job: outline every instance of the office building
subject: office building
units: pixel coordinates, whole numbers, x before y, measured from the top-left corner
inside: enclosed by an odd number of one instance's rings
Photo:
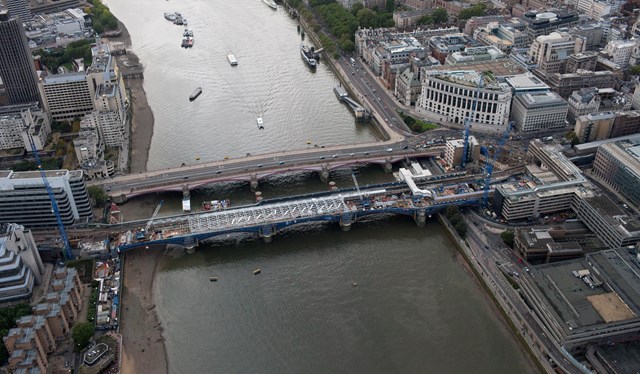
[[[593,142],[610,138],[611,131],[616,115],[612,112],[601,112],[597,113],[592,113],[580,116],[576,119],[575,124],[574,132],[581,143]]]
[[[543,93],[530,93],[514,96],[511,110],[511,116],[514,121],[516,129],[520,132],[533,132],[564,128],[568,110],[567,102],[557,94],[553,92],[547,92]]]
[[[539,94],[549,92],[549,86],[547,85],[538,78],[531,73],[528,72],[524,74],[519,74],[505,77],[505,81],[511,88],[513,92],[514,96],[525,94]]]
[[[432,56],[438,60],[441,64],[445,64],[446,57],[455,52],[461,52],[470,47],[478,47],[480,44],[468,36],[462,33],[455,33],[439,36],[435,36],[431,38],[428,45]]]
[[[530,11],[527,12],[519,19],[527,25],[526,30],[529,42],[533,42],[538,36],[547,35],[559,28],[565,28],[575,26],[581,21],[578,13],[573,11],[554,9],[555,10],[543,11],[544,12]]]
[[[31,298],[34,284],[41,284],[44,267],[31,232],[16,224],[4,224],[0,226],[3,235],[0,238],[0,264],[2,268],[0,275],[0,302],[5,302],[15,300]]]
[[[590,87],[603,88],[607,88],[614,87],[617,81],[616,75],[610,71],[595,71],[579,70],[575,73],[568,73],[562,74],[556,73],[545,76],[540,76],[541,79],[545,80],[552,90],[556,92],[565,99],[569,97],[573,92],[582,88]]]
[[[547,263],[582,257],[584,254],[582,248],[579,243],[573,242],[561,242],[554,240],[552,235],[553,231],[547,228],[535,229],[537,228],[529,228],[527,229],[516,229],[514,234],[514,249],[518,252],[529,262],[538,263],[542,262]]]
[[[627,140],[604,144],[598,147],[592,170],[595,175],[611,189],[622,195],[625,199],[636,207],[640,208],[640,190],[638,187],[640,184],[640,137],[633,140]]]
[[[570,209],[574,200],[582,196],[592,196],[590,185],[578,168],[562,154],[562,147],[554,145],[546,145],[541,140],[537,139],[530,142],[527,154],[527,160],[531,162],[526,166],[524,175],[497,186],[494,193],[494,211],[507,221],[521,221],[535,219],[553,213],[565,211]]]
[[[531,61],[536,63],[541,74],[564,73],[566,61],[572,54],[582,52],[582,43],[576,43],[576,40],[569,34],[565,32],[552,32],[551,34],[538,36],[531,45],[528,55]]]
[[[57,121],[69,121],[83,117],[94,109],[94,102],[95,88],[91,79],[85,72],[76,72],[65,74],[51,75],[45,78],[42,82],[44,92],[49,110],[53,119]]]
[[[28,0],[4,0],[6,6],[8,10],[10,16],[15,17],[20,17],[22,22],[29,22],[32,18],[31,10],[30,9]]]
[[[479,131],[502,133],[508,122],[512,93],[508,85],[499,83],[489,75],[480,75],[475,70],[471,71],[462,70],[450,71],[427,70],[427,68],[422,69],[422,90],[416,105],[416,110],[430,120],[442,123],[449,123],[463,126],[466,118],[473,116],[470,120],[474,130]],[[484,80],[483,86],[479,87],[480,79]],[[475,109],[472,105],[476,102]]]
[[[467,48],[463,51],[454,52],[448,55],[445,60],[445,65],[457,65],[461,63],[472,62],[496,60],[504,59],[508,56],[495,46],[481,46],[479,47],[473,47]]]
[[[637,44],[637,40],[613,40],[608,43],[602,52],[602,54],[614,63],[618,65],[621,69],[625,69],[629,67],[630,60],[633,52]]]
[[[0,171],[0,222],[13,222],[23,225],[28,228],[49,227],[55,227],[57,222],[51,206],[50,200],[43,181],[39,172],[14,172],[10,170]],[[57,202],[63,224],[68,225],[89,221],[92,217],[91,205],[81,170],[70,171],[66,170],[51,170],[46,172],[47,178]]]
[[[640,327],[640,320],[638,316],[640,283],[637,277],[628,276],[634,272],[635,257],[625,249],[616,249],[587,254],[586,258],[582,258],[535,266],[530,271],[533,276],[521,276],[519,282],[519,293],[531,308],[530,317],[540,321],[541,325],[546,326],[546,335],[565,350],[572,354],[584,354],[589,347],[593,347],[634,340]],[[587,355],[594,357],[599,354]]]
[[[21,21],[17,18],[10,16],[6,10],[1,10],[0,15],[0,77],[5,86],[9,104],[27,104],[35,102],[39,103],[40,107],[44,108],[43,103],[38,86],[38,79],[33,59]]]
[[[604,194],[602,194],[575,199],[572,207],[578,217],[607,247],[612,249],[636,245],[640,240],[640,221],[634,216],[629,214],[621,207]]]
[[[578,117],[598,112],[601,104],[601,98],[598,91],[598,88],[594,87],[588,87],[586,88],[582,88],[573,92],[567,99],[568,105],[568,121],[573,125]]]
[[[7,106],[0,107],[0,149],[8,149],[23,148],[28,152],[32,151],[27,137],[26,139],[27,134],[31,136],[34,141],[37,150],[42,150],[51,131],[48,115],[43,110],[38,107],[37,103]]]
[[[566,61],[564,72],[566,73],[575,73],[579,70],[583,70],[594,71],[596,68],[598,58],[597,53],[586,51],[588,52],[577,53],[570,55]]]
[[[444,159],[448,168],[453,169],[461,165],[464,155],[464,139],[452,139],[446,141],[446,147],[444,153]],[[465,164],[479,160],[480,148],[477,139],[473,136],[469,136]]]

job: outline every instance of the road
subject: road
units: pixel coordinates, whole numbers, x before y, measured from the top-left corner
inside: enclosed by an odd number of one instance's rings
[[[248,155],[244,158],[224,160],[210,163],[191,165],[175,168],[121,176],[106,180],[91,181],[87,184],[101,186],[112,196],[129,193],[135,190],[148,189],[161,186],[189,184],[193,185],[211,178],[222,180],[226,177],[240,176],[248,181],[252,173],[275,173],[316,168],[321,170],[323,164],[333,163],[342,164],[374,162],[383,163],[389,158],[398,158],[422,156],[433,154],[438,154],[443,151],[443,146],[434,146],[426,148],[419,147],[415,150],[415,144],[421,139],[412,139],[393,144],[351,145],[339,147],[317,148],[311,148],[299,151],[285,151],[260,155]]]
[[[341,56],[336,63],[344,73],[345,79],[349,81],[352,89],[358,96],[356,99],[362,102],[366,108],[373,112],[378,114],[379,120],[383,121],[391,129],[405,136],[412,136],[411,132],[397,112],[397,110],[403,110],[397,106],[393,98],[382,85],[379,84],[377,77],[364,66],[359,58],[353,58],[354,63],[351,63],[349,56]]]

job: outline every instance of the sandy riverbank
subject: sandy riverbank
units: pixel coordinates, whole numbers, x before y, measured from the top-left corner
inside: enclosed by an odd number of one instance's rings
[[[153,250],[139,249],[127,253],[125,257],[124,276],[123,303],[121,322],[121,333],[123,337],[123,345],[121,373],[126,374],[144,373],[163,374],[168,373],[168,363],[162,328],[155,310],[153,295],[154,280],[163,256],[163,250]]]
[[[144,79],[126,79],[125,85],[131,96],[130,101],[132,104],[131,139],[130,144],[131,148],[130,159],[130,172],[134,173],[145,171],[148,159],[149,151],[153,134],[154,120],[153,112],[149,106],[143,85]],[[119,28],[123,33],[118,37],[103,38],[112,42],[123,42],[127,51],[126,55],[117,56],[116,60],[121,71],[126,72],[129,66],[133,66],[135,70],[140,63],[138,57],[131,50],[132,44],[130,35],[124,24],[119,21]]]

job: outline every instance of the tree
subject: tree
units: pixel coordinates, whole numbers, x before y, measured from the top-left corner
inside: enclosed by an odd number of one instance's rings
[[[635,65],[631,67],[629,71],[631,75],[640,75],[640,65]]]
[[[102,206],[106,203],[109,198],[108,196],[102,188],[98,186],[89,186],[87,189],[90,198],[94,200],[96,204],[96,206]]]
[[[434,23],[437,24],[443,23],[447,22],[448,18],[448,14],[447,11],[443,8],[440,7],[435,9],[431,15],[431,19],[432,18]]]
[[[481,16],[483,15],[486,8],[485,4],[480,3],[473,6],[469,8],[463,10],[459,13],[458,18],[460,20],[466,20],[472,18],[472,17]]]
[[[514,232],[509,230],[508,230],[501,232],[501,237],[504,243],[510,247],[513,248],[514,242]]]
[[[385,8],[386,12],[392,13],[395,8],[395,1],[393,0],[386,0]]]
[[[85,348],[89,343],[94,334],[94,328],[92,323],[84,322],[86,323],[80,323],[74,326],[72,332],[72,336],[74,343],[74,351],[78,352]]]
[[[429,15],[424,15],[418,20],[417,24],[420,25],[426,25],[431,24],[434,22],[431,16]]]
[[[375,27],[377,26],[377,14],[373,11],[367,8],[365,8],[361,10],[356,14],[356,17],[360,26],[364,28]]]

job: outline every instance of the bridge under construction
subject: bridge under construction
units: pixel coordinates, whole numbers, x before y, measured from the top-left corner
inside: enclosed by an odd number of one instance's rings
[[[217,236],[234,233],[256,233],[266,241],[270,241],[277,232],[291,226],[315,222],[338,222],[344,231],[348,231],[353,223],[372,215],[395,214],[411,216],[419,226],[423,226],[429,216],[450,205],[466,206],[482,204],[483,190],[469,183],[462,183],[430,188],[420,187],[410,179],[403,182],[393,182],[369,187],[360,191],[360,187],[334,192],[325,192],[265,201],[257,204],[212,212],[202,212],[152,219],[145,228],[123,232],[118,237],[116,244],[120,252],[136,248],[162,244],[172,244],[192,248],[196,247],[200,242]]]

